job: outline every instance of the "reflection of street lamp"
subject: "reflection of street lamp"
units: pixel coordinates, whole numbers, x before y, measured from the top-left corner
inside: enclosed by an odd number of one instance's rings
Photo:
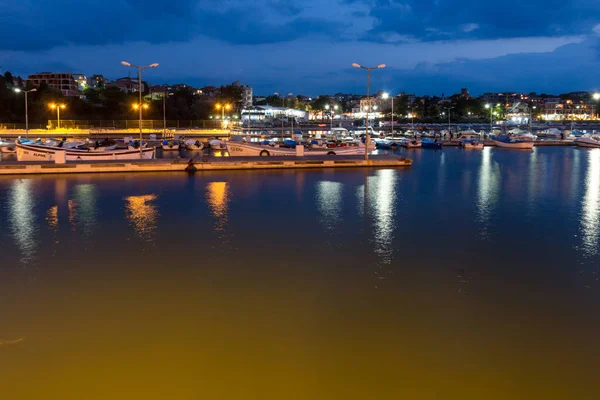
[[[59,104],[51,103],[49,106],[49,107],[54,110],[55,108],[57,112],[57,129],[60,129],[60,110],[61,108],[65,110],[66,106],[65,104]]]
[[[139,99],[138,104],[142,104],[142,93],[143,89],[142,78],[142,69],[155,68],[159,66],[158,62],[145,66],[137,66],[125,61],[123,61],[120,63],[124,66],[134,68],[138,70],[138,87]],[[139,109],[139,120],[140,142],[140,159],[144,158],[143,157],[143,148],[142,144],[143,140],[143,136],[142,119],[143,119],[142,112],[143,107],[138,107],[135,109]]]
[[[385,68],[386,64],[381,64],[375,67],[365,67],[360,65],[356,63],[352,63],[352,67],[359,68],[367,70],[368,75],[367,78],[367,99],[369,110],[370,111],[371,106],[370,97],[370,75],[372,69],[380,69]],[[367,111],[366,123],[366,127],[365,150],[365,160],[368,160],[368,151],[370,142],[369,125],[369,113]]]
[[[18,88],[14,89],[16,93],[23,92],[24,92],[25,96],[25,116],[26,134],[26,138],[28,138],[29,127],[28,122],[28,93],[37,91],[37,89],[35,88],[29,90],[25,90]]]

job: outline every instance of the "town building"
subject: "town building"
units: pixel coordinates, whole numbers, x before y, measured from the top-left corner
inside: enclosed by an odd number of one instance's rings
[[[87,79],[87,86],[90,88],[97,89],[101,89],[105,87],[108,82],[108,81],[103,75],[95,74],[93,75]]]
[[[110,82],[105,85],[106,88],[110,88],[115,87],[122,91],[126,93],[133,93],[138,92],[139,88],[139,84],[138,79],[134,79],[130,77],[122,77]],[[142,81],[142,91],[145,92],[146,85],[144,81]]]
[[[75,80],[72,73],[64,72],[60,73],[44,72],[29,75],[28,80],[34,87],[38,87],[42,84],[46,84],[50,87],[60,91],[65,96],[71,97],[80,96],[81,94],[78,88],[78,84]]]
[[[541,108],[540,118],[546,121],[580,120],[585,120],[592,119],[595,114],[595,105],[582,100],[564,100],[557,97],[546,98]]]
[[[87,77],[83,74],[72,74],[74,80],[76,81],[78,88],[79,91],[82,92],[87,88]]]

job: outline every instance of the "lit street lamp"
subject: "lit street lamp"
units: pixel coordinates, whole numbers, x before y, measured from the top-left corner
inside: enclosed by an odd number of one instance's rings
[[[155,68],[159,66],[158,62],[145,66],[137,66],[125,61],[122,61],[121,64],[127,67],[134,68],[138,70],[138,86],[139,100],[139,104],[142,104],[142,69]],[[140,159],[144,158],[143,157],[143,148],[142,144],[143,140],[143,135],[142,118],[143,120],[142,111],[143,107],[138,107],[135,109],[139,109],[139,116],[140,150]]]
[[[485,108],[490,110],[490,135],[492,134],[493,122],[493,109],[490,104],[485,104]]]
[[[455,107],[445,107],[448,113],[448,132],[450,135],[451,125],[451,120],[450,122],[451,116],[451,110]]]
[[[592,100],[599,101],[600,99],[600,93],[594,93],[592,97],[594,99]],[[598,115],[599,115],[598,111],[596,111],[596,117],[598,120]]]
[[[222,118],[220,119],[224,120],[225,119],[224,115],[225,109],[229,110],[231,109],[231,105],[229,104],[221,104],[217,103],[216,105],[216,109],[218,110],[221,109],[222,113]]]
[[[163,137],[167,136],[166,135],[166,99],[169,95],[170,96],[174,95],[174,93],[168,93],[166,90],[163,94]]]
[[[28,93],[37,91],[37,89],[35,88],[29,90],[25,90],[18,88],[14,89],[16,93],[23,92],[24,92],[25,96],[25,116],[26,134],[26,138],[28,138],[29,127],[28,122]]]
[[[352,67],[359,68],[367,70],[367,99],[369,110],[366,117],[366,127],[365,150],[365,160],[368,160],[368,154],[370,141],[369,126],[369,113],[371,108],[370,95],[370,82],[371,70],[376,69],[381,69],[386,67],[386,64],[381,64],[375,67],[365,67],[360,65],[356,63],[352,63]]]
[[[60,110],[61,108],[65,110],[66,106],[65,104],[59,104],[51,103],[49,106],[49,107],[54,110],[55,108],[57,112],[57,130],[60,129]]]
[[[329,112],[331,121],[331,125],[330,130],[331,132],[333,128],[333,115],[334,115],[336,110],[338,109],[338,105],[334,105],[332,110]],[[326,104],[325,107],[326,110],[330,110],[331,106],[328,104]]]

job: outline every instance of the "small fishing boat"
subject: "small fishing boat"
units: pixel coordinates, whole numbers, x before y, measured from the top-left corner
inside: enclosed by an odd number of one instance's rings
[[[443,144],[440,140],[436,139],[423,138],[421,142],[421,147],[431,149],[438,150],[442,149]]]
[[[461,140],[460,145],[462,148],[467,149],[471,149],[480,150],[484,148],[484,144],[481,142],[477,140]]]
[[[376,148],[381,149],[392,149],[392,148],[395,144],[396,143],[388,139],[374,139],[376,147]]]
[[[18,161],[55,161],[58,152],[65,152],[65,157],[66,161],[93,161],[116,160],[133,160],[140,159],[140,152],[143,159],[150,159],[154,158],[154,148],[150,148],[139,150],[129,150],[95,151],[72,149],[66,149],[48,146],[38,145],[32,145],[17,143],[16,148],[17,157]]]
[[[6,154],[11,153],[15,153],[16,151],[16,147],[14,142],[4,141],[0,140],[0,153],[4,153]]]
[[[165,140],[161,142],[161,147],[163,151],[178,151],[180,146],[179,142],[174,140]]]
[[[461,141],[465,140],[466,141],[471,141],[475,140],[475,141],[480,139],[480,134],[475,131],[475,130],[471,129],[467,129],[458,133],[457,138],[461,140]]]
[[[230,142],[225,143],[230,156],[296,156],[298,150],[289,148],[258,144],[254,143]],[[307,147],[304,152],[304,156],[322,156],[327,155],[331,156],[336,155],[360,155],[365,153],[365,147],[361,143],[358,145],[341,147],[325,148],[317,148]]]
[[[219,139],[215,139],[217,138],[214,139],[209,141],[209,145],[212,150],[223,150],[227,147],[225,142]]]
[[[573,142],[578,146],[580,147],[593,148],[600,148],[600,135],[596,135],[586,134],[585,135],[575,138]]]
[[[399,142],[400,146],[408,149],[413,148],[421,148],[422,146],[422,141],[417,139],[404,138]]]
[[[199,140],[195,139],[189,139],[185,141],[185,146],[187,150],[194,151],[199,151],[204,149],[204,143]]]
[[[498,136],[491,136],[491,138],[497,147],[505,148],[518,149],[526,149],[530,150],[534,147],[534,142],[529,140],[524,141],[519,139],[504,135]]]

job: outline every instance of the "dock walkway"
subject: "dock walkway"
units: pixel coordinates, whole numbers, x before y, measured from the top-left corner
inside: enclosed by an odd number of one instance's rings
[[[389,155],[371,156],[367,162],[362,156],[280,157],[224,157],[220,158],[212,157],[198,157],[187,159],[167,160],[163,159],[130,161],[79,161],[62,164],[43,162],[0,162],[0,175],[60,174],[71,173],[98,173],[125,172],[129,173],[187,171],[191,169],[192,172],[207,171],[238,170],[293,169],[322,168],[385,168],[407,167],[411,165],[413,160]]]

